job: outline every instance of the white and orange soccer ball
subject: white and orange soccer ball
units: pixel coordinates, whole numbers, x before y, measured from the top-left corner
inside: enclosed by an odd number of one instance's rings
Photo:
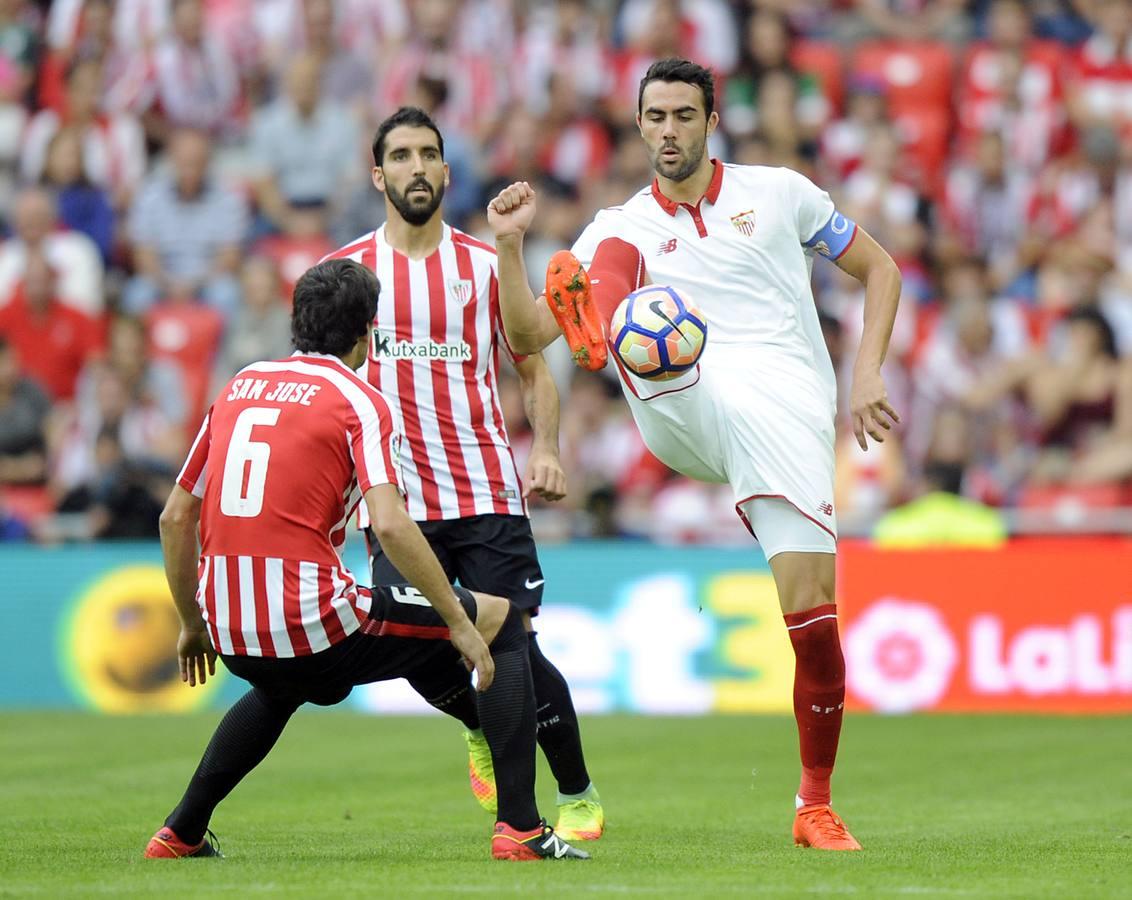
[[[707,323],[705,317],[689,299],[674,288],[661,285],[649,285],[628,295],[615,311],[610,324],[610,343],[622,365],[634,374],[646,379],[663,380],[671,379],[693,368],[703,352],[707,335]]]

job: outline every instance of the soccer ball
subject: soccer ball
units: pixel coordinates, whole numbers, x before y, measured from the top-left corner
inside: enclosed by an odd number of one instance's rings
[[[686,372],[694,366],[703,352],[707,334],[706,318],[691,301],[674,288],[661,285],[649,285],[630,294],[623,300],[612,317],[610,329],[610,342],[622,364],[635,375],[652,380],[667,380]]]

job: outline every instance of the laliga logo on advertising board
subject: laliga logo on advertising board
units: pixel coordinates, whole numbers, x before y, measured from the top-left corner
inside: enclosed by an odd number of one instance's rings
[[[1034,696],[1132,693],[1132,606],[1119,607],[1111,617],[1110,648],[1106,658],[1104,618],[1088,613],[1076,616],[1065,626],[1031,625],[1006,636],[1002,618],[986,612],[970,619],[964,650],[969,692],[984,695],[1020,694]],[[899,713],[936,706],[947,693],[961,656],[956,637],[937,608],[930,604],[886,597],[869,606],[846,631],[847,685],[859,697],[881,712]]]
[[[1104,620],[1098,615],[1084,614],[1074,617],[1067,626],[1032,626],[1021,630],[1004,645],[1002,621],[992,615],[979,615],[972,620],[970,628],[970,673],[972,688],[981,693],[1000,694],[1015,690],[1031,696],[1072,693],[1085,694],[1132,693],[1132,607],[1120,607],[1112,615],[1111,662],[1106,664],[1104,649]]]
[[[932,706],[945,695],[958,659],[958,648],[940,613],[931,605],[883,597],[867,609],[848,630],[845,642],[847,683],[852,691],[882,712],[901,713]]]

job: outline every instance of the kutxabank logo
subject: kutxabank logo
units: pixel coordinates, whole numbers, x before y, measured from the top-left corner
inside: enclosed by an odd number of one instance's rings
[[[450,342],[440,342],[429,339],[416,341],[398,340],[392,335],[375,329],[373,336],[372,356],[379,361],[387,359],[400,360],[417,360],[465,362],[472,360],[472,348],[466,341]]]

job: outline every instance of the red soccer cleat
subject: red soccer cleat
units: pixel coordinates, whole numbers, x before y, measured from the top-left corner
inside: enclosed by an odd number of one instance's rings
[[[571,859],[590,859],[589,854],[575,848],[559,837],[543,820],[538,827],[529,831],[518,831],[503,822],[497,822],[492,839],[492,857],[498,860],[529,861]]]
[[[848,831],[843,822],[828,805],[801,806],[797,811],[793,827],[793,834],[795,845],[825,850],[846,851],[858,851],[863,848]]]
[[[214,834],[210,830],[198,845],[185,844],[169,827],[163,827],[151,838],[144,852],[144,858],[152,859],[199,858],[210,857],[223,857]]]
[[[545,293],[547,305],[566,339],[576,363],[581,367],[591,371],[600,371],[607,363],[607,349],[604,326],[598,309],[592,298],[590,281],[585,269],[570,251],[562,250],[552,256],[547,268]]]

